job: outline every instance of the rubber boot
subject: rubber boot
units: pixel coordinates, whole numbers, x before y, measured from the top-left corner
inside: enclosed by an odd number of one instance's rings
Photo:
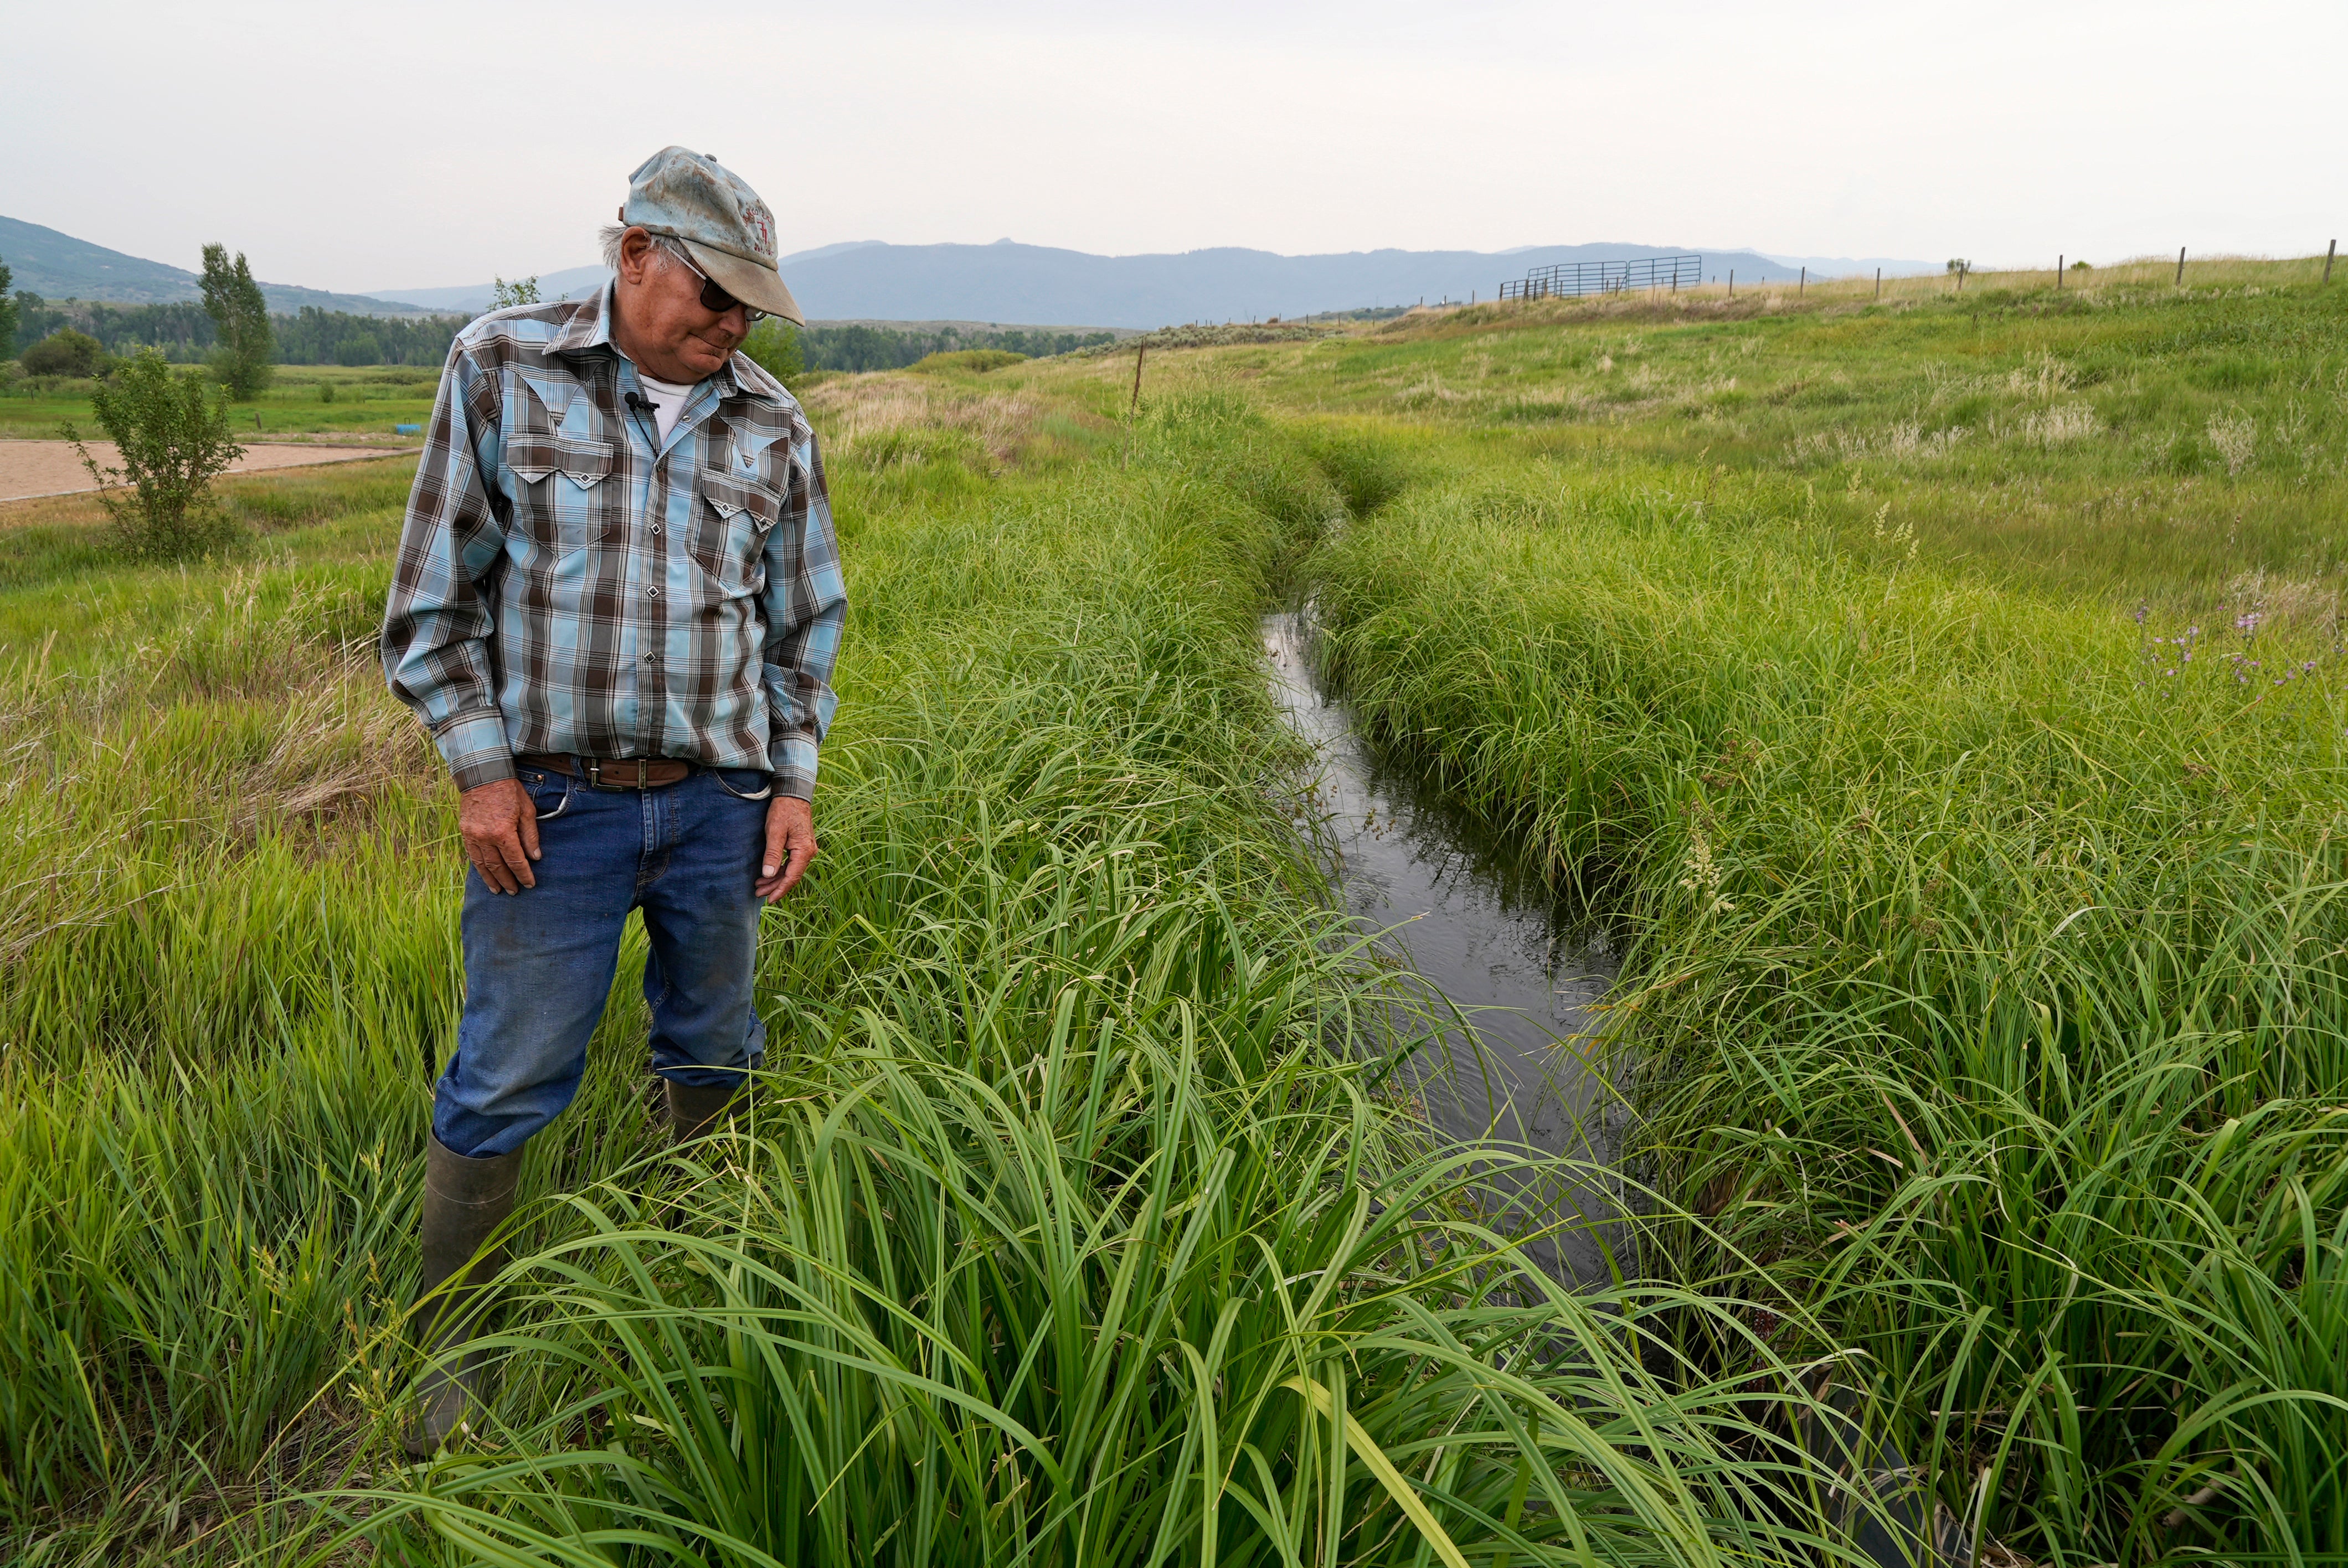
[[[693,1143],[708,1134],[736,1103],[746,1085],[742,1081],[729,1085],[704,1087],[685,1084],[664,1078],[669,1125],[673,1143],[679,1144]]]
[[[689,1085],[664,1077],[672,1143],[681,1147],[707,1136],[741,1102],[747,1081],[727,1085],[708,1087]],[[672,1201],[661,1208],[661,1222],[664,1228],[674,1231],[686,1228],[687,1214],[681,1203]]]
[[[441,1360],[426,1378],[403,1442],[411,1458],[426,1459],[467,1430],[485,1373],[485,1353],[475,1349],[458,1359],[443,1354],[478,1335],[486,1317],[482,1288],[506,1261],[504,1245],[485,1253],[482,1247],[515,1206],[522,1152],[486,1158],[462,1157],[429,1136],[422,1222],[422,1266],[415,1334],[417,1343]]]

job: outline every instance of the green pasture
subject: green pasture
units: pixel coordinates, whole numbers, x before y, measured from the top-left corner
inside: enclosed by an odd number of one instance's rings
[[[1846,542],[1906,528],[1940,569],[2065,592],[2197,610],[2225,599],[2235,579],[2264,572],[2297,600],[2334,593],[2348,560],[2348,474],[2342,464],[2348,408],[2348,274],[2323,289],[2320,259],[2307,263],[2195,263],[2179,290],[2162,266],[2075,273],[2058,292],[2050,276],[1973,275],[1961,293],[1943,280],[1902,280],[1879,302],[1866,282],[1722,292],[1479,307],[1413,315],[1368,332],[1205,353],[1162,353],[1145,363],[1145,378],[1173,387],[1200,376],[1231,380],[1290,410],[1369,419],[1416,440],[1455,436],[1463,475],[1487,452],[1545,458],[1573,471],[1644,467],[1676,495],[1700,498],[1729,475],[1768,476],[1811,493]],[[1129,354],[1086,362],[1105,407],[1133,370]]]
[[[807,395],[829,455],[854,609],[818,813],[827,854],[761,954],[773,1074],[749,1125],[680,1162],[653,1127],[633,951],[576,1109],[533,1146],[500,1337],[499,1427],[478,1450],[411,1469],[389,1440],[416,1364],[400,1338],[430,1081],[458,1007],[453,797],[372,659],[408,463],[235,480],[222,493],[243,534],[221,559],[127,567],[79,501],[0,514],[0,702],[10,745],[0,953],[0,1560],[63,1563],[1506,1564],[1850,1561],[1849,1498],[1791,1439],[1830,1386],[1900,1444],[1937,1506],[2028,1562],[2319,1561],[2348,1552],[2348,915],[2341,906],[2348,711],[2335,610],[2348,440],[2348,306],[2300,263],[2209,263],[2178,287],[2158,269],[1791,290],[1426,313],[1315,340],[1149,351],[1137,417],[1128,354],[825,379]],[[1385,961],[1333,913],[1295,816],[1310,771],[1262,690],[1255,618],[1310,595],[1330,668],[1382,744],[1529,850],[1575,912],[1625,937],[1631,958],[1595,1040],[1634,1083],[1645,1212],[1618,1281],[1568,1296],[1511,1250],[1555,1216],[1494,1199],[1489,1171],[1532,1155],[1437,1145],[1388,1074],[1436,1030]],[[375,409],[364,371],[293,372],[271,390],[288,421]]]
[[[424,424],[429,416],[438,379],[436,369],[404,366],[277,366],[270,385],[250,401],[231,405],[231,425],[241,434],[277,435],[337,433],[390,437],[396,424]],[[89,382],[44,377],[0,387],[0,438],[53,439],[66,422],[77,424],[86,438],[98,434],[90,414]]]

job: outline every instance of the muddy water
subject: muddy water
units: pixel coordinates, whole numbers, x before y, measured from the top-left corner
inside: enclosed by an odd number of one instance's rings
[[[1308,613],[1268,616],[1262,626],[1273,692],[1292,725],[1318,749],[1321,767],[1314,801],[1333,849],[1330,870],[1345,906],[1457,1009],[1467,1022],[1447,1038],[1449,1063],[1422,1070],[1416,1085],[1433,1125],[1458,1141],[1495,1140],[1589,1163],[1589,1169],[1529,1195],[1556,1206],[1557,1218],[1590,1220],[1529,1249],[1543,1266],[1560,1278],[1594,1283],[1608,1276],[1601,1235],[1619,1249],[1620,1236],[1597,1224],[1617,1211],[1610,1167],[1622,1122],[1617,1094],[1586,1062],[1587,1036],[1599,1023],[1591,1008],[1610,984],[1618,963],[1602,937],[1566,927],[1538,877],[1403,769],[1385,766],[1360,735],[1347,705],[1319,689]]]

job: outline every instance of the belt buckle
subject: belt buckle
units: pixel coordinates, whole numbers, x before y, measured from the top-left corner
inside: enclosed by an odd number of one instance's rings
[[[634,768],[634,779],[631,781],[623,776],[616,776],[607,782],[604,776],[605,759],[583,758],[584,773],[590,784],[596,789],[624,791],[633,789],[640,792],[651,787],[648,776],[648,760],[643,758],[621,760]]]

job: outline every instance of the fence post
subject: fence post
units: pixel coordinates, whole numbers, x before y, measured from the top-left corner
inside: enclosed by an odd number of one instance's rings
[[[2332,273],[2338,241],[2334,238],[2328,246],[2323,278],[2323,284],[2328,287]]]
[[[2058,253],[2057,280],[2057,287],[2060,291],[2064,284],[2064,269],[2066,256],[2062,253]]]
[[[1727,297],[1733,299],[1734,295],[1734,272],[1733,268],[1728,272]]]
[[[1882,272],[1879,266],[1876,271],[1875,298],[1879,301],[1881,291]]]
[[[1807,268],[1805,264],[1800,270],[1800,277],[1797,286],[1797,299],[1806,293],[1807,273]]]
[[[1141,387],[1143,363],[1146,353],[1146,344],[1138,344],[1135,374],[1129,417],[1138,415],[1138,395]]]
[[[2176,286],[2181,287],[2186,257],[2186,251],[2185,247],[2180,247],[2176,275]]]

